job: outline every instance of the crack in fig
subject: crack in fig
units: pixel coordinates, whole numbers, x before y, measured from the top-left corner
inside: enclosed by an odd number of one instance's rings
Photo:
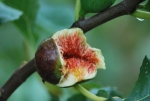
[[[81,37],[81,35],[78,35],[80,34],[76,31],[75,33],[71,33],[66,36],[62,35],[59,36],[58,39],[55,40],[57,43],[60,49],[61,53],[62,54],[64,59],[74,58],[78,58],[79,59],[88,61],[95,64],[98,62],[99,62],[99,61],[96,56],[96,53],[92,50],[88,48],[90,48],[88,44],[86,42],[85,38]]]
[[[60,34],[56,40],[55,38],[55,41],[57,44],[60,50],[62,57],[65,61],[66,65],[63,67],[65,67],[62,71],[64,75],[70,72],[72,72],[78,79],[78,81],[82,81],[87,74],[92,74],[90,73],[96,72],[96,66],[95,64],[99,62],[99,60],[96,55],[96,54],[88,44],[87,45],[86,38],[78,32],[77,31],[73,33],[69,33],[65,35],[61,34],[63,35]],[[66,77],[65,75],[64,77]]]

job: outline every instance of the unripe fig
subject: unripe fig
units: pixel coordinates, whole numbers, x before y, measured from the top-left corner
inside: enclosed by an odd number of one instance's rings
[[[81,4],[80,17],[84,17],[87,13],[97,13],[102,11],[110,7],[115,1],[116,0],[81,0]]]
[[[45,40],[39,46],[35,55],[35,59],[36,67],[37,71],[42,78],[43,80],[58,86],[61,87],[66,87],[71,86],[82,81],[89,80],[87,79],[91,79],[96,76],[97,70],[97,68],[100,68],[105,69],[104,57],[102,55],[101,51],[98,49],[90,47],[90,45],[86,42],[86,38],[84,35],[82,30],[78,28],[74,28],[70,29],[66,29],[56,32],[52,37]]]

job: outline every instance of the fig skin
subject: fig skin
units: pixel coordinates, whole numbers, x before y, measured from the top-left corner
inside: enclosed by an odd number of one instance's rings
[[[55,85],[55,84],[59,83],[59,82],[61,78],[61,72],[59,72],[61,67],[62,67],[60,62],[59,53],[56,45],[53,39],[51,38],[50,38],[46,40],[41,43],[36,52],[35,57],[36,67],[37,71],[42,78],[44,82],[45,81],[46,81]]]
[[[80,14],[80,18],[84,17],[87,13],[96,13],[101,12],[113,5],[116,0],[81,0],[81,7]]]

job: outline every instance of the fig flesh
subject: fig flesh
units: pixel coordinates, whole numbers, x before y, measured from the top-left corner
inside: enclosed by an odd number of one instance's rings
[[[97,69],[100,68],[105,69],[104,57],[103,56],[101,52],[101,50],[94,48],[90,47],[90,45],[86,42],[86,38],[84,35],[82,30],[78,28],[74,28],[70,29],[66,29],[56,32],[52,37],[45,40],[41,43],[35,55],[35,61],[38,74],[39,73],[43,80],[58,86],[61,87],[66,87],[71,86],[82,81],[83,81],[94,78],[97,72]]]

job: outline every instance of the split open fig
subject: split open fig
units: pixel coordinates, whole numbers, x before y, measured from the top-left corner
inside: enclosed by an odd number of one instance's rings
[[[35,59],[36,67],[37,71],[42,78],[43,80],[58,86],[61,87],[66,87],[71,86],[82,81],[83,81],[94,78],[97,72],[97,69],[100,68],[105,69],[104,57],[103,56],[101,52],[101,50],[94,48],[90,47],[90,45],[86,42],[86,38],[83,33],[83,31],[79,28],[74,28],[70,29],[65,29],[57,32],[51,37],[43,41],[39,46],[37,50],[35,55]]]

